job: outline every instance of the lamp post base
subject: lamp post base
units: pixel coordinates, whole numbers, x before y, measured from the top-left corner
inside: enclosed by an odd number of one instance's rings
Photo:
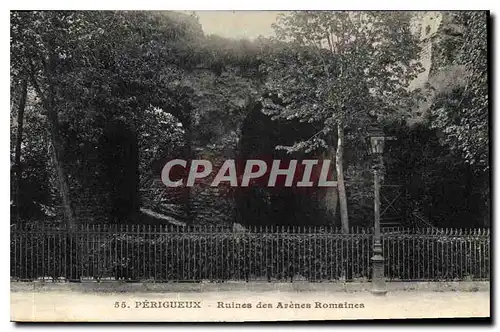
[[[373,287],[370,291],[373,295],[378,296],[382,296],[386,295],[388,291],[385,289],[375,289]]]
[[[384,275],[384,259],[381,253],[381,248],[375,245],[374,250],[374,256],[370,259],[373,263],[372,287],[371,293],[375,295],[385,295],[387,292]]]

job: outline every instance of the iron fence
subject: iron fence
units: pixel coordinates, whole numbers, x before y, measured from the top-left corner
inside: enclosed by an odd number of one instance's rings
[[[18,225],[11,228],[11,277],[16,280],[46,279],[51,281],[118,280],[153,282],[248,281],[258,280],[271,281],[304,281],[369,280],[371,275],[372,233],[370,229],[354,228],[347,234],[342,234],[339,229],[324,227],[254,227],[241,231],[235,231],[231,228],[219,226],[200,226],[104,225],[80,225],[70,233],[61,227],[42,225]],[[407,280],[488,280],[490,271],[490,230],[420,230],[394,229],[383,235],[385,270],[388,279]]]
[[[490,229],[446,229],[426,228],[424,229],[395,229],[385,232],[383,239],[384,256],[386,260],[385,265],[385,274],[389,280],[401,280],[489,280],[490,274]]]

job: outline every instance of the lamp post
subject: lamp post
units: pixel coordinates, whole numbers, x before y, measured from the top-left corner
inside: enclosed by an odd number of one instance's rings
[[[382,154],[384,149],[385,136],[383,131],[376,127],[372,127],[370,131],[370,151],[374,158],[373,172],[374,176],[374,225],[373,248],[373,256],[371,260],[373,264],[372,283],[371,293],[375,295],[385,295],[387,292],[384,276],[384,260],[381,240],[380,223],[380,189],[381,175],[383,164]]]

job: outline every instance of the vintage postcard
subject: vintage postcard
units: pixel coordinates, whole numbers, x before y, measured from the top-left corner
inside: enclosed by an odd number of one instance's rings
[[[10,229],[11,320],[15,322],[211,322],[363,320],[422,318],[490,318],[491,218],[488,81],[489,11],[10,11],[11,174]]]

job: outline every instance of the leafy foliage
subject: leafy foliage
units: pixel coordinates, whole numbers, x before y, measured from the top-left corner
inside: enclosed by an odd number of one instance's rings
[[[277,39],[233,40],[204,35],[195,17],[172,12],[74,11],[13,11],[11,15],[11,159],[15,160],[16,120],[23,79],[29,77],[21,160],[22,166],[22,212],[25,219],[51,219],[60,202],[55,195],[60,189],[53,154],[54,146],[60,144],[60,160],[67,172],[68,184],[82,220],[101,221],[101,217],[82,211],[82,206],[103,212],[120,187],[118,183],[109,183],[116,173],[138,175],[141,181],[131,181],[127,188],[129,195],[153,201],[163,202],[165,189],[157,180],[165,160],[174,156],[202,157],[216,160],[266,153],[284,158],[286,151],[298,156],[317,156],[321,152],[331,153],[337,139],[336,126],[344,127],[347,199],[356,224],[364,223],[372,217],[372,185],[366,155],[366,129],[374,118],[394,129],[419,102],[420,91],[408,91],[409,83],[421,69],[415,58],[420,49],[409,29],[412,14],[399,12],[293,12],[280,18],[276,25]],[[422,180],[422,191],[416,182],[410,186],[420,193],[412,197],[411,205],[440,222],[452,215],[455,220],[477,220],[481,209],[469,214],[469,205],[478,204],[478,191],[485,199],[488,195],[488,144],[487,53],[486,18],[483,12],[452,14],[455,30],[442,40],[436,54],[444,54],[439,65],[448,70],[437,73],[431,79],[436,92],[432,99],[430,131],[403,132],[399,137],[406,148],[386,158],[387,166],[392,167],[390,159],[412,161],[405,166],[418,165],[419,169],[412,169]],[[269,220],[296,213],[286,205],[291,204],[306,212],[292,216],[304,224],[312,219],[323,222],[317,215],[319,197],[296,197],[287,193],[265,201],[269,195],[254,195],[271,213]],[[213,220],[226,210],[207,203],[208,199],[221,201],[218,196],[206,193],[200,205]],[[460,195],[435,198],[440,177]],[[123,128],[122,137],[132,148],[112,146],[113,126]],[[450,149],[451,155],[436,145],[436,137]],[[181,204],[177,196],[167,203]],[[134,165],[126,172],[120,165]],[[58,128],[54,139],[50,129]],[[263,213],[256,211],[249,220]],[[477,179],[471,181],[472,169]],[[453,179],[448,169],[456,173]],[[285,151],[274,151],[277,146]]]
[[[157,105],[169,111],[176,111],[183,106],[180,102],[185,93],[184,89],[176,84],[191,65],[189,44],[202,36],[200,27],[191,21],[174,13],[124,12],[12,12],[11,23],[11,46],[13,79],[19,73],[28,73],[31,77],[30,84],[38,99],[41,121],[46,127],[58,129],[54,137],[62,142],[60,161],[67,164],[64,168],[69,171],[69,183],[71,191],[77,196],[80,192],[96,185],[92,179],[102,182],[103,163],[97,161],[102,139],[110,123],[120,122],[131,129],[130,136],[148,126],[148,130],[155,127],[151,121],[162,122],[161,117],[152,120],[147,111]],[[157,143],[175,144],[176,126],[159,126],[163,133],[151,133],[155,138],[164,137]],[[168,142],[169,130],[175,136]]]
[[[278,38],[286,42],[275,56],[262,67],[268,75],[266,86],[270,94],[277,97],[283,105],[278,104],[270,98],[266,98],[265,111],[276,118],[292,119],[296,118],[306,122],[319,122],[323,124],[323,130],[308,140],[296,144],[291,150],[306,148],[315,149],[331,145],[331,141],[325,139],[339,122],[362,136],[371,117],[399,116],[409,109],[412,93],[407,89],[410,82],[420,70],[415,58],[418,51],[418,46],[409,29],[410,16],[404,13],[394,13],[312,12],[302,11],[282,16],[276,27]]]
[[[444,142],[453,150],[461,154],[465,162],[485,170],[489,169],[489,127],[487,56],[488,44],[487,35],[487,14],[483,12],[461,12],[454,14],[452,23],[461,27],[462,33],[455,38],[456,42],[452,44],[454,56],[448,58],[448,65],[462,65],[466,69],[465,83],[455,85],[454,89],[439,92],[432,108],[432,127],[441,130],[444,134]],[[450,46],[447,38],[438,46],[444,49]]]

